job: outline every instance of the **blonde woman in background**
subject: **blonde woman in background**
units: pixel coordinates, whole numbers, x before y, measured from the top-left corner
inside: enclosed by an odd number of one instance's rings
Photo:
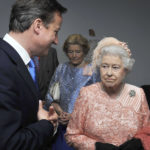
[[[96,73],[88,72],[88,69],[91,65],[87,62],[86,63],[85,58],[90,48],[89,45],[88,40],[80,34],[72,34],[70,35],[69,35],[64,43],[63,50],[68,58],[70,60],[69,61],[59,65],[56,70],[55,74],[54,74],[50,83],[46,98],[46,103],[45,107],[48,109],[50,105],[53,105],[55,109],[59,116],[59,124],[58,131],[56,136],[56,140],[53,141],[52,149],[55,150],[68,150],[73,149],[67,145],[64,136],[65,131],[66,133],[66,128],[68,124],[70,117],[74,107],[74,104],[78,96],[79,92],[82,87],[99,81],[100,80],[99,73]],[[52,97],[52,96],[50,92],[51,87],[56,83],[59,83],[60,87],[60,96],[59,100],[56,98]]]

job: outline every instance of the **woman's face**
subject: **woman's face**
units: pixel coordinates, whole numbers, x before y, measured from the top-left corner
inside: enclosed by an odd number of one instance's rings
[[[85,56],[81,46],[76,44],[71,44],[73,45],[69,45],[67,53],[67,55],[72,65],[77,66],[81,64],[84,58],[84,56]]]
[[[103,56],[102,61],[100,68],[101,79],[103,86],[105,86],[107,88],[116,88],[120,86],[122,82],[125,77],[126,73],[125,69],[123,65],[123,63],[120,57],[119,56],[109,55],[105,55],[107,56]]]

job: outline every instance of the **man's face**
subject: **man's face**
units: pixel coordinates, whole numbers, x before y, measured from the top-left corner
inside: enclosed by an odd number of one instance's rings
[[[37,49],[38,49],[37,53],[39,53],[36,55],[46,55],[48,54],[48,50],[49,50],[52,44],[58,44],[58,32],[60,29],[62,22],[62,18],[59,13],[56,12],[54,15],[54,19],[53,22],[50,23],[47,28],[44,25],[44,23],[42,26],[37,39],[37,46],[38,44]]]

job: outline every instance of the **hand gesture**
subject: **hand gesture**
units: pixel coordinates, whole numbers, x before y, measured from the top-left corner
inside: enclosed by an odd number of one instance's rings
[[[49,109],[48,116],[48,120],[53,124],[54,128],[57,128],[58,124],[58,116],[56,112],[55,111],[53,106],[50,106]]]
[[[58,116],[53,107],[54,106],[49,107],[49,111],[45,111],[47,110],[43,109],[43,105],[41,99],[39,102],[39,107],[37,115],[38,119],[39,120],[40,120],[44,119],[49,121],[53,124],[54,128],[58,125],[57,124]]]

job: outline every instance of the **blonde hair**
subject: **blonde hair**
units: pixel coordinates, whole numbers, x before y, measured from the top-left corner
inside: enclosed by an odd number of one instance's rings
[[[84,54],[86,55],[90,49],[89,43],[87,39],[80,34],[72,34],[68,36],[64,43],[63,48],[63,50],[66,54],[67,53],[69,46],[73,44],[76,44],[81,46]]]

